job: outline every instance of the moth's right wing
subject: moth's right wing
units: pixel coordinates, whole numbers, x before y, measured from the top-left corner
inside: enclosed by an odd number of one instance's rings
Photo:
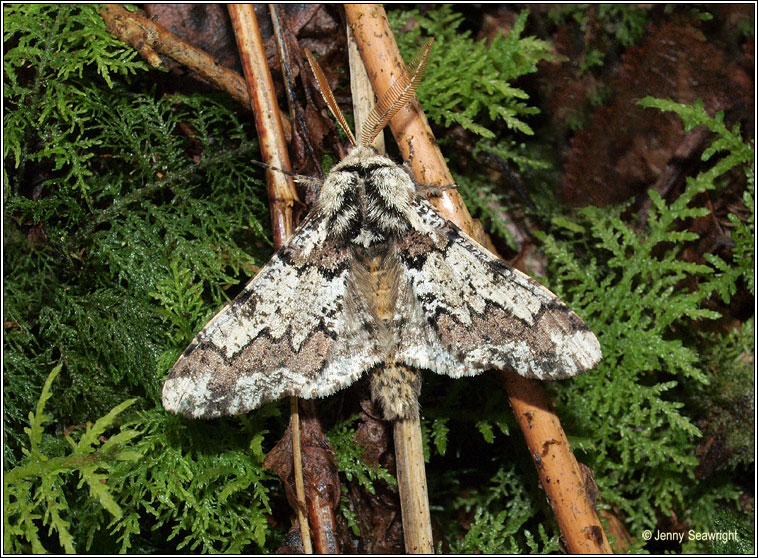
[[[399,335],[397,357],[402,363],[455,377],[474,375],[489,369],[512,370],[526,377],[547,380],[571,377],[594,367],[601,358],[601,349],[597,339],[582,320],[552,293],[534,280],[505,264],[435,211],[427,201],[417,200],[413,205],[419,220],[429,232],[411,231],[396,244],[399,263],[407,280],[398,295],[398,307],[405,310],[394,319]]]
[[[351,384],[376,363],[378,352],[363,323],[370,318],[364,305],[349,295],[349,278],[352,258],[348,248],[326,239],[326,222],[316,214],[302,223],[293,237],[247,285],[242,293],[217,314],[195,338],[168,374],[163,390],[163,406],[170,411],[197,418],[243,413],[286,395],[310,398],[328,395]]]

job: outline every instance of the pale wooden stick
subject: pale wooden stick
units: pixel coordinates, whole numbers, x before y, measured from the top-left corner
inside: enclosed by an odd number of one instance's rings
[[[582,473],[557,416],[552,410],[552,405],[544,389],[539,382],[522,377],[512,372],[501,372],[501,379],[509,398],[510,403],[528,446],[542,485],[552,508],[569,552],[575,554],[609,554],[613,553],[596,511],[593,493],[594,489]]]
[[[433,543],[421,432],[420,418],[417,412],[414,417],[393,421],[394,439],[396,459],[396,473],[400,499],[405,549],[408,554],[433,554]],[[355,136],[360,137],[363,124],[370,113],[375,103],[374,93],[351,30],[348,25],[348,48],[355,123]],[[379,133],[372,144],[380,153],[384,153],[384,133]]]
[[[250,95],[263,159],[267,164],[287,171],[291,170],[278,107],[270,72],[267,66],[265,53],[253,6],[249,5],[228,5],[229,12],[235,32],[239,53]],[[275,248],[280,248],[293,232],[293,208],[298,198],[291,176],[270,169],[266,171],[274,236],[273,240]],[[310,532],[305,511],[306,507],[302,465],[298,402],[297,397],[291,397],[290,402],[295,485],[297,501],[296,510],[305,554],[313,554]]]
[[[350,26],[347,26],[348,48],[351,90],[354,111],[355,131],[355,136],[359,137],[365,121],[375,104],[375,95],[362,60]],[[381,154],[386,153],[383,130],[376,135],[372,145]]]
[[[405,549],[407,554],[432,554],[434,551],[425,468],[420,420],[419,415],[410,418],[393,421],[393,427],[396,462],[396,473],[400,498]]]
[[[305,510],[306,503],[302,464],[301,442],[299,412],[299,402],[297,397],[291,395],[290,400],[291,426],[292,442],[295,488],[297,499],[296,513],[300,527],[301,538],[305,554],[313,554],[312,544],[308,522]]]
[[[237,5],[233,4],[228,7],[237,40],[239,52],[252,103],[262,156],[265,163],[274,168],[292,171],[282,129],[280,113],[274,94],[274,89],[254,11],[252,5]],[[295,205],[299,203],[297,193],[291,176],[267,168],[266,173],[269,195],[273,233],[273,241],[275,248],[280,247],[293,232],[293,213]]]
[[[554,510],[569,552],[612,553],[594,507],[587,495],[589,491],[582,476],[575,473],[578,467],[557,417],[551,410],[548,398],[539,382],[523,378],[507,371],[503,376],[507,393],[540,476],[543,487]],[[376,94],[381,95],[392,85],[392,76],[403,69],[403,63],[383,8],[375,4],[347,4],[345,8],[349,24],[352,28]],[[417,182],[426,186],[443,186],[451,184],[453,180],[421,109],[417,103],[410,103],[390,121],[390,126],[405,160],[409,161]],[[474,238],[482,238],[459,194],[453,188],[441,191],[441,196],[429,199],[441,213]],[[543,474],[541,468],[546,461],[551,463],[552,475]]]

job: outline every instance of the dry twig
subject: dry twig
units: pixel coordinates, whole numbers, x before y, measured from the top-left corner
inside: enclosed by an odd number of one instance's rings
[[[215,59],[203,50],[199,49],[137,12],[129,12],[119,5],[107,4],[101,8],[100,13],[104,20],[108,31],[123,41],[133,46],[152,67],[160,67],[162,63],[160,55],[169,57],[225,92],[247,109],[251,109],[251,102],[244,77],[232,70],[217,63]],[[285,136],[289,137],[291,124],[287,116],[280,114]]]
[[[549,400],[539,382],[523,378],[511,372],[504,372],[503,377],[504,386],[538,471],[542,485],[554,510],[562,533],[569,551],[575,553],[612,553],[593,504],[588,498],[584,479],[557,417],[551,410]],[[377,96],[381,96],[392,84],[397,73],[403,71],[403,62],[381,5],[350,5],[345,6],[348,21],[352,29]],[[408,105],[391,120],[390,126],[404,159],[408,160],[417,182],[426,186],[443,186],[454,183],[423,113],[417,102]],[[459,194],[454,189],[443,190],[441,197],[431,200],[442,214],[475,238],[481,238]]]
[[[405,549],[408,554],[433,554],[433,545],[421,432],[420,417],[416,412],[415,416],[393,421],[394,440],[396,460],[396,473],[399,490]],[[363,125],[374,106],[374,94],[364,65],[360,57],[352,32],[348,26],[348,43],[351,83],[355,122],[355,135],[361,138]],[[383,154],[384,150],[383,133],[380,132],[372,145]]]
[[[270,72],[267,66],[262,40],[252,5],[229,5],[229,11],[237,40],[239,53],[248,86],[263,159],[268,165],[290,171],[289,159]],[[266,172],[274,237],[273,241],[276,248],[280,248],[293,232],[293,208],[298,199],[292,178],[268,168]],[[296,509],[304,549],[307,554],[313,553],[308,524],[305,514],[306,503],[303,479],[298,400],[293,396],[290,401],[293,461],[297,500]]]
[[[107,30],[114,35],[138,50],[151,66],[158,67],[162,65],[159,53],[168,56],[228,93],[245,107],[250,107],[250,98],[244,78],[235,72],[216,63],[215,59],[205,52],[191,45],[152,21],[136,12],[130,12],[118,5],[106,4],[101,8],[100,13],[106,23]]]

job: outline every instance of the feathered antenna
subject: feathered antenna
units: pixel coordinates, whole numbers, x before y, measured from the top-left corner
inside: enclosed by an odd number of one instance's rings
[[[357,145],[355,138],[348,125],[344,116],[338,106],[324,74],[320,66],[310,52],[306,49],[305,53],[314,74],[318,83],[319,89],[324,100],[332,113],[354,146]]]
[[[380,98],[367,118],[360,135],[360,141],[357,142],[335,100],[322,69],[309,50],[304,51],[318,83],[322,97],[353,145],[369,146],[377,135],[404,105],[410,101],[419,85],[427,65],[434,39],[430,38],[419,50],[408,65],[406,70],[385,94]]]
[[[427,64],[434,39],[430,38],[419,50],[408,65],[406,72],[401,74],[398,79],[378,101],[369,115],[360,133],[359,146],[369,146],[377,135],[395,115],[398,111],[410,101],[421,81]]]

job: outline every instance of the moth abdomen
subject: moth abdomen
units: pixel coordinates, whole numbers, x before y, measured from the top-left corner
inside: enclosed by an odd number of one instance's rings
[[[373,369],[370,373],[370,378],[369,382],[372,399],[381,406],[385,420],[394,420],[418,416],[419,410],[418,398],[420,394],[422,379],[420,371],[397,363],[388,363]]]

